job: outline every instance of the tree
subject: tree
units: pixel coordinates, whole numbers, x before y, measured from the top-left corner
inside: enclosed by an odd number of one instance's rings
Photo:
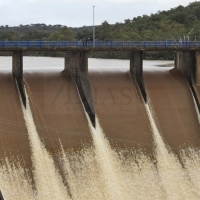
[[[56,31],[51,34],[50,35],[48,39],[52,41],[54,40],[54,41],[58,40],[56,41],[63,41],[72,40],[76,37],[75,36],[74,32],[68,29],[68,27],[64,27],[62,28],[58,31]]]
[[[76,38],[76,39],[81,40],[89,38],[92,39],[93,37],[93,32],[88,30],[84,30],[82,31],[77,33]]]
[[[173,35],[173,38],[179,38],[184,36],[187,32],[184,26],[184,25],[178,23],[174,21],[173,22],[168,20],[166,20],[159,23],[158,28],[154,33],[154,38],[152,39],[156,40],[160,40],[171,39]]]
[[[194,39],[199,40],[200,40],[200,22],[199,22],[195,24],[193,28],[192,28],[188,34],[189,35],[191,40],[196,40]]]
[[[47,32],[37,31],[36,30],[32,31],[28,30],[30,31],[25,31],[25,33],[22,37],[22,40],[46,40],[48,38],[48,34]]]
[[[100,40],[111,40],[111,28],[107,21],[104,21],[101,26],[102,27],[97,28],[97,36],[99,39]]]

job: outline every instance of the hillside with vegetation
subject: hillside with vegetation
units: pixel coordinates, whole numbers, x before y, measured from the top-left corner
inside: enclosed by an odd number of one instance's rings
[[[197,1],[192,3],[185,7],[184,6],[180,6],[171,9],[167,11],[159,11],[155,14],[139,16],[132,19],[125,19],[123,23],[110,24],[106,21],[102,22],[102,24],[95,27],[95,36],[96,41],[140,41],[147,40],[145,41],[172,40],[188,39],[191,41],[200,40],[200,2]],[[14,27],[9,27],[8,25],[0,26],[0,40],[37,40],[46,41],[44,40],[53,41],[57,40],[61,41],[78,40],[82,40],[88,38],[92,40],[93,34],[92,30],[92,26],[85,26],[78,28],[74,28],[61,25],[32,24],[28,25],[21,25]],[[92,57],[117,58],[126,58],[128,54],[124,53],[118,53],[110,52],[106,53],[100,52],[91,54]],[[151,52],[144,55],[149,59],[172,59],[173,54],[165,52],[155,53],[156,52]]]

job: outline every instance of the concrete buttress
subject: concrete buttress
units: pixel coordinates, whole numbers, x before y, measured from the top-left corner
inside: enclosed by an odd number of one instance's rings
[[[12,72],[13,76],[17,83],[18,87],[22,100],[24,106],[26,107],[26,98],[24,89],[23,76],[23,58],[22,51],[14,51],[12,57]]]
[[[1,189],[0,191],[0,200],[4,200],[3,196],[1,192]]]
[[[65,70],[67,70],[71,75],[75,82],[77,86],[78,90],[80,96],[85,109],[88,114],[93,125],[95,128],[95,114],[94,109],[93,102],[90,85],[88,75],[88,60],[87,53],[86,51],[83,51],[79,52],[66,52],[65,55]]]
[[[130,72],[131,76],[137,83],[141,92],[143,98],[146,104],[147,100],[147,96],[146,91],[144,84],[143,77],[143,52],[141,51],[131,51],[130,54]]]
[[[200,113],[200,103],[199,101],[197,92],[195,87],[195,83],[196,71],[197,71],[196,66],[196,52],[190,51],[191,52],[186,51],[182,51],[180,52],[176,52],[175,55],[175,67],[182,72],[186,79],[192,92],[197,106]]]

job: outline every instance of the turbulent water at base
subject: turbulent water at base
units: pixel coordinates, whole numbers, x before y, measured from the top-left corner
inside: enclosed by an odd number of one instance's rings
[[[128,61],[115,60],[106,61],[102,60],[90,59],[89,66],[96,65],[96,69],[88,69],[96,71],[90,74],[91,83],[97,116],[96,121],[96,129],[92,126],[76,92],[76,87],[68,74],[62,73],[57,68],[53,73],[36,69],[25,74],[26,88],[28,92],[26,110],[20,102],[18,97],[7,98],[12,94],[17,96],[12,78],[4,73],[0,73],[0,89],[3,93],[4,106],[0,99],[0,110],[9,112],[0,112],[0,138],[1,142],[0,163],[0,188],[5,200],[44,200],[48,199],[93,200],[156,200],[192,200],[200,199],[200,150],[198,144],[199,138],[198,134],[199,124],[191,94],[181,76],[178,72],[170,71],[171,68],[159,68],[145,69],[145,82],[148,94],[148,105],[145,105],[138,90],[136,83],[132,81],[128,73]],[[62,59],[52,59],[52,66],[57,64],[62,66]],[[45,63],[45,58],[24,58],[31,63],[31,59],[36,59],[38,64],[40,60]],[[179,99],[177,90],[184,101],[175,107]],[[14,118],[10,108],[17,110],[18,115]],[[156,60],[152,65],[160,65],[164,63]],[[29,144],[29,150],[23,151],[20,147],[26,148]],[[1,85],[7,83],[7,90]],[[148,67],[152,62],[144,62]],[[169,129],[174,134],[167,135]],[[168,95],[163,98],[162,93],[166,93]],[[187,125],[192,130],[188,133]],[[7,99],[11,99],[11,103],[7,103]],[[65,79],[68,85],[65,89]],[[177,138],[176,134],[184,137]],[[174,126],[175,121],[179,126]],[[103,69],[99,65],[105,65]],[[156,75],[162,77],[156,79]],[[183,123],[187,127],[182,127]]]
[[[26,93],[27,100],[26,103],[26,108],[22,105],[22,101],[21,103],[25,121],[28,131],[30,143],[30,146],[32,154],[32,160],[34,168],[34,178],[37,194],[37,198],[46,200],[49,199],[56,199],[60,200],[65,199],[69,199],[69,195],[68,195],[61,178],[55,166],[52,158],[48,152],[46,150],[44,146],[40,140],[35,126],[30,107],[28,94]]]
[[[130,199],[131,197],[126,191],[126,185],[127,184],[123,185],[121,174],[121,170],[119,168],[116,155],[115,155],[110,146],[104,135],[99,123],[98,118],[96,118],[96,128],[93,127],[91,123],[89,123],[90,129],[92,133],[93,141],[94,141],[95,153],[97,157],[97,163],[101,171],[104,183],[103,182],[104,186],[105,195],[104,199]],[[87,117],[89,122],[90,122],[88,117]]]
[[[161,181],[166,193],[166,199],[198,199],[200,198],[194,188],[187,175],[187,173],[182,167],[177,158],[171,153],[169,149],[167,149],[160,135],[155,123],[148,105],[146,107],[149,117],[152,129],[155,142],[155,150],[157,162],[157,167],[161,180]]]

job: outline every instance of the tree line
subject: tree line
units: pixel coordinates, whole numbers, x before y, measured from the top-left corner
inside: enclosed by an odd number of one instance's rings
[[[95,27],[95,37],[96,41],[142,41],[177,40],[189,40],[191,41],[200,40],[200,2],[196,1],[186,6],[179,6],[166,11],[159,11],[155,14],[139,16],[132,19],[125,19],[123,23],[108,24],[108,21],[103,21],[101,25]],[[64,26],[59,24],[55,25],[37,24],[31,24],[29,25],[21,25],[13,27],[9,27],[8,25],[0,26],[0,40],[8,41],[15,40],[28,40],[51,41],[68,41],[89,39],[93,40],[93,26],[85,26],[77,28]],[[121,52],[93,52],[90,57],[113,58],[127,58],[129,54]],[[173,59],[173,52],[145,52],[145,58],[150,59]],[[44,53],[42,55],[59,56],[59,54],[51,52],[53,53]]]

